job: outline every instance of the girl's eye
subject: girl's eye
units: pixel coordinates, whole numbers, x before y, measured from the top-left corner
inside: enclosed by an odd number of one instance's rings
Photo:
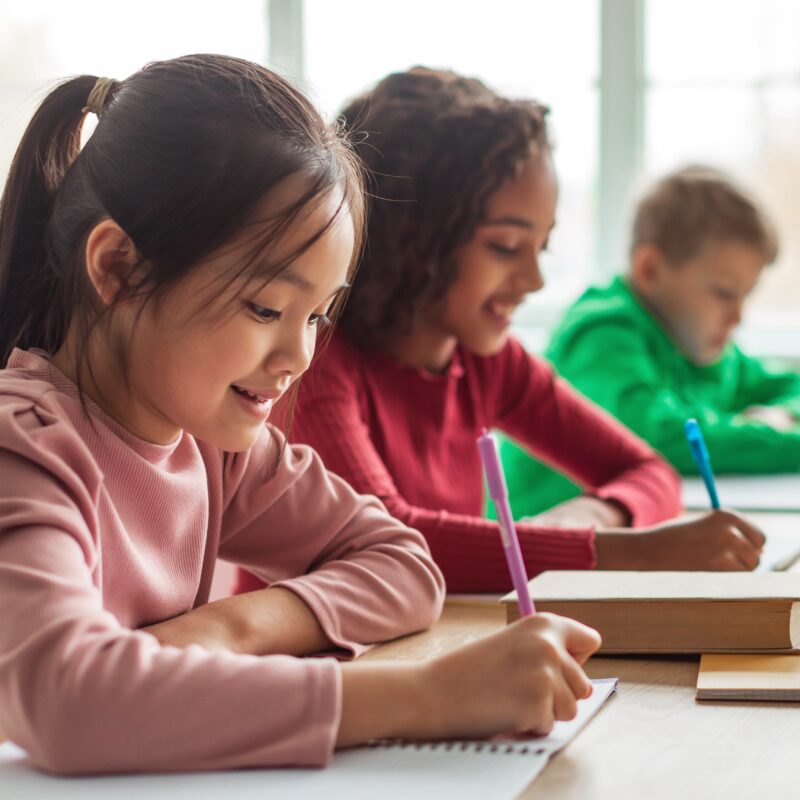
[[[331,321],[327,314],[312,314],[309,318],[308,323],[310,327],[326,327],[331,324]]]
[[[507,247],[503,245],[496,243],[489,243],[488,246],[491,250],[501,255],[510,257],[515,256],[518,252],[518,248],[514,247]]]
[[[249,303],[250,309],[256,316],[265,321],[271,321],[280,319],[281,314],[278,311],[260,306],[254,303]]]
[[[731,302],[735,299],[733,294],[727,290],[718,288],[713,290],[713,293],[721,300],[725,302]]]

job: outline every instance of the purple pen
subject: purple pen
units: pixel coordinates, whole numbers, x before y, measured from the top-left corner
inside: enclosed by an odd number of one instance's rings
[[[502,466],[500,462],[494,437],[484,429],[477,442],[487,481],[490,496],[496,509],[500,527],[502,543],[508,567],[517,596],[521,616],[526,617],[536,612],[529,593],[527,577],[508,498],[507,486]]]

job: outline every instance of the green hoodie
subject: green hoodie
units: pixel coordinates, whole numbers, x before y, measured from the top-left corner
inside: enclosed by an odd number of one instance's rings
[[[745,356],[735,344],[729,344],[716,364],[696,367],[679,350],[650,312],[643,306],[623,277],[617,277],[605,288],[590,288],[571,306],[552,335],[545,354],[557,371],[579,390],[613,414],[663,454],[683,474],[697,473],[682,427],[686,419],[694,416],[700,423],[716,473],[772,473],[800,471],[800,424],[783,433],[740,414],[752,405],[780,405],[800,419],[800,374],[771,369],[759,360]],[[506,439],[501,450],[515,516],[533,515],[579,493],[579,487],[532,458]]]

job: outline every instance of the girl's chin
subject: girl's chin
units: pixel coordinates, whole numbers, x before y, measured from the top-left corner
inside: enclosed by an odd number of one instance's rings
[[[261,424],[233,430],[219,431],[206,435],[193,434],[205,443],[226,452],[233,453],[246,451],[255,445],[265,426],[265,422]]]
[[[485,357],[490,357],[498,354],[505,345],[510,335],[507,330],[500,333],[495,333],[491,335],[477,336],[467,341],[462,342],[466,349],[478,356]]]

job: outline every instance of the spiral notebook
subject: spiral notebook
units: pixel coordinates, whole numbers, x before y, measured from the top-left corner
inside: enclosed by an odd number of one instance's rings
[[[385,741],[337,753],[327,769],[295,769],[249,770],[203,773],[58,778],[40,773],[31,767],[23,751],[9,743],[0,744],[0,793],[4,797],[31,800],[130,800],[146,797],[156,800],[170,798],[252,800],[278,796],[283,800],[317,800],[321,797],[346,797],[350,800],[407,800],[411,797],[457,797],[461,800],[513,800],[544,769],[550,757],[567,745],[591,719],[616,688],[617,678],[593,681],[593,696],[580,702],[577,718],[569,722],[558,722],[549,736],[524,739],[419,743]]]

